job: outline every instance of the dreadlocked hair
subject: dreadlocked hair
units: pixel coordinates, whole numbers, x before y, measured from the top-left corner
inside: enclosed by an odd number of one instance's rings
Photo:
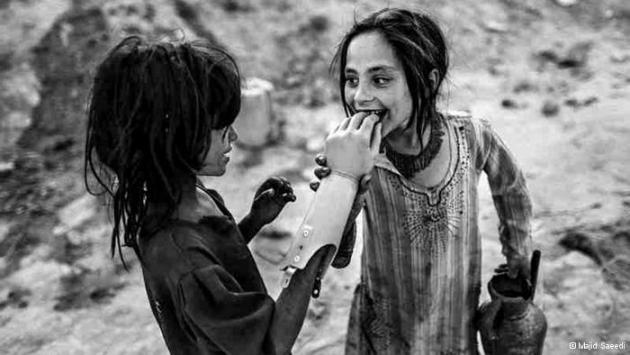
[[[113,257],[117,249],[123,262],[121,245],[132,247],[137,252],[137,240],[150,203],[160,203],[167,207],[160,219],[167,219],[175,210],[182,198],[182,179],[191,179],[200,168],[211,144],[210,130],[225,128],[233,123],[240,109],[240,75],[234,59],[223,49],[204,41],[172,43],[150,43],[137,35],[126,38],[110,51],[97,69],[89,101],[84,176],[87,189],[93,195],[109,195],[113,217],[113,227],[111,237],[111,252]],[[90,186],[90,175],[95,179],[97,190]]]
[[[352,40],[362,33],[378,32],[383,36],[392,48],[404,71],[411,97],[421,99],[412,101],[412,108],[411,117],[419,120],[417,127],[418,136],[422,138],[431,118],[437,116],[436,102],[442,82],[446,76],[449,65],[449,57],[445,37],[437,22],[426,13],[394,8],[386,8],[373,13],[361,21],[356,21],[349,31],[345,34],[338,46],[330,66],[330,72],[337,75],[339,80],[339,88],[346,115],[350,115],[352,111],[345,99],[345,89],[346,79],[344,70],[346,65],[348,48]],[[432,86],[430,80],[430,74],[433,69],[437,70],[438,76],[437,82]],[[410,120],[410,126],[414,120]]]

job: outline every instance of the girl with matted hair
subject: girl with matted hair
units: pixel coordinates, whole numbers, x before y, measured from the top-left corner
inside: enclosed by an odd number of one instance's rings
[[[306,244],[300,244],[296,251],[309,250],[312,254],[300,254],[301,262],[288,265],[286,269],[292,274],[276,302],[269,296],[247,244],[264,225],[274,220],[287,203],[296,199],[289,182],[282,178],[270,178],[257,190],[249,214],[237,224],[218,193],[202,185],[197,176],[222,176],[225,172],[231,145],[238,137],[232,126],[240,108],[240,79],[236,63],[225,50],[204,42],[150,43],[134,35],[125,39],[111,51],[97,69],[90,101],[86,148],[86,185],[92,176],[110,198],[113,212],[111,243],[112,255],[123,246],[132,247],[140,261],[150,305],[169,350],[172,354],[289,354],[303,323],[311,293],[319,291],[318,281],[334,254],[330,245],[337,245],[361,178],[373,165],[373,158],[380,143],[380,136],[371,137],[376,119],[360,116],[346,120],[327,138],[325,146],[336,173],[325,191],[316,195],[302,227],[314,232]],[[326,207],[334,200],[335,208]],[[98,193],[88,185],[88,191]]]

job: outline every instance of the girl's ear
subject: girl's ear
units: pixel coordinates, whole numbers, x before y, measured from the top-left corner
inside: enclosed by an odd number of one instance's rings
[[[429,74],[429,80],[431,84],[432,93],[433,91],[434,93],[437,89],[437,87],[439,80],[439,74],[437,69],[433,69]]]

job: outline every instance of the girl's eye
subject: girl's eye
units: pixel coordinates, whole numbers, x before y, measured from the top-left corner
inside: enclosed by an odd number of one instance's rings
[[[350,87],[356,87],[358,84],[358,79],[356,78],[350,77],[346,77],[345,82],[346,80],[346,85]]]
[[[390,83],[391,79],[390,78],[382,77],[377,77],[373,79],[373,80],[375,84],[380,86],[384,86]]]

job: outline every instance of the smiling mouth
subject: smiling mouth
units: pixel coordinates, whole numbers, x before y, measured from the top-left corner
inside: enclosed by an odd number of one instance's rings
[[[369,116],[370,115],[374,114],[378,116],[379,118],[378,122],[380,122],[385,116],[388,111],[385,109],[379,109],[377,110],[355,110],[355,112],[367,112]]]

